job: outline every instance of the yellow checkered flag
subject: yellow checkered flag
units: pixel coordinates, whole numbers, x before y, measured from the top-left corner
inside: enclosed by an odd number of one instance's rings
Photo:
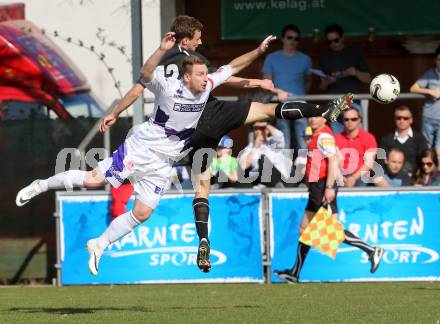
[[[344,228],[335,217],[332,217],[332,213],[330,208],[321,207],[315,215],[300,237],[300,242],[313,247],[317,249],[326,255],[334,259],[336,258],[336,254],[339,246],[345,239]]]

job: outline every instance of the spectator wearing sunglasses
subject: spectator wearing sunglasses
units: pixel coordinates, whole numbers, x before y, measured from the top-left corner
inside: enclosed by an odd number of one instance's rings
[[[273,82],[280,100],[285,101],[289,95],[303,95],[309,92],[311,84],[311,57],[298,50],[300,39],[300,29],[296,26],[291,24],[285,26],[282,30],[281,38],[282,44],[282,49],[267,55],[263,65],[262,71],[264,79],[271,79]],[[293,121],[280,119],[277,122],[277,126],[284,136],[286,148],[304,149],[304,153],[303,161],[305,165],[306,158],[305,157],[307,146],[303,138],[303,135],[307,126],[307,119],[298,119]],[[291,139],[292,127],[294,130],[294,136],[296,145],[291,145]]]
[[[358,109],[352,107],[344,111],[343,116],[344,129],[343,132],[335,136],[336,143],[339,150],[338,158],[341,160],[341,169],[343,177],[344,186],[348,187],[361,186],[366,186],[366,183],[362,180],[363,175],[368,177],[376,157],[377,149],[377,142],[373,134],[366,131],[360,127],[362,119]]]
[[[427,142],[424,136],[420,133],[412,129],[413,117],[412,113],[409,107],[405,106],[400,106],[395,108],[394,115],[395,131],[384,136],[381,142],[380,147],[388,152],[393,148],[398,148],[403,151],[405,158],[405,163],[402,170],[412,176],[415,172],[417,167],[417,158],[422,152],[428,148]]]
[[[421,154],[418,159],[418,168],[414,177],[415,180],[414,183],[417,186],[440,186],[440,171],[438,171],[438,165],[439,167],[438,158],[436,152],[432,149],[425,149]]]
[[[320,86],[320,90],[328,94],[337,94],[350,92],[357,93],[361,92],[363,83],[367,84],[371,81],[371,77],[366,59],[361,49],[353,46],[346,46],[344,43],[344,32],[341,26],[337,24],[333,24],[325,27],[325,39],[329,45],[329,50],[322,53],[319,59],[320,68],[327,76],[321,78]],[[338,123],[332,123],[333,132],[339,133],[342,131],[341,118]],[[353,103],[354,107],[360,110],[360,103]]]

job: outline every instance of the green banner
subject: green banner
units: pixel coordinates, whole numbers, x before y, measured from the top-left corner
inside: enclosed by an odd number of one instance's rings
[[[317,29],[321,34],[327,24],[338,23],[343,27],[346,35],[368,35],[370,28],[374,28],[374,33],[378,35],[393,35],[440,34],[440,0],[423,0],[419,2],[408,0],[256,0],[252,1],[246,0],[221,0],[222,39],[246,39],[263,38],[269,34],[280,35],[282,28],[288,24],[296,24],[300,29],[303,36],[311,36]]]

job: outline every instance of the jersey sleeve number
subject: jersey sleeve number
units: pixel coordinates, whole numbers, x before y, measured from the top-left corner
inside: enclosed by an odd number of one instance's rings
[[[175,64],[170,64],[166,66],[165,73],[165,77],[179,78],[179,69],[177,65]]]

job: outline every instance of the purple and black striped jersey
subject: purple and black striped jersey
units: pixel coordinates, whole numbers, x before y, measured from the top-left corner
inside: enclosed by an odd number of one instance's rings
[[[155,71],[153,79],[149,82],[141,81],[144,86],[155,94],[155,99],[154,109],[148,121],[140,125],[138,130],[133,135],[133,139],[141,145],[143,140],[148,141],[148,148],[166,155],[171,158],[178,157],[190,139],[202,114],[211,91],[216,87],[225,82],[231,75],[231,69],[229,64],[220,68],[215,72],[208,75],[208,82],[204,92],[193,95],[184,85],[183,81],[172,77],[165,77],[164,66],[159,66]]]

